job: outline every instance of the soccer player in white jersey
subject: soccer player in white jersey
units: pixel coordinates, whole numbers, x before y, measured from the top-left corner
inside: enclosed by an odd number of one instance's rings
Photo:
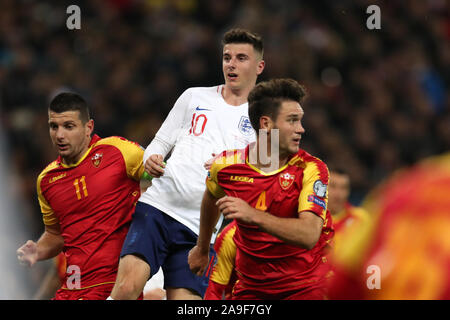
[[[194,275],[190,270],[187,262],[188,252],[196,243],[199,230],[200,209],[207,173],[204,164],[211,158],[212,154],[219,154],[222,150],[241,148],[254,141],[256,137],[249,121],[247,97],[264,68],[262,39],[258,36],[244,29],[233,29],[224,34],[223,41],[223,72],[226,84],[212,87],[189,88],[180,96],[153,140],[144,153],[145,170],[154,177],[152,186],[142,195],[137,204],[131,227],[123,246],[116,283],[111,293],[111,299],[136,299],[142,291],[147,280],[155,274],[161,266],[163,270],[167,299],[202,299],[207,286],[209,274],[212,268],[207,268],[203,276]],[[215,254],[211,245],[211,257],[210,266],[214,263]],[[172,153],[166,165],[162,162],[171,150]]]

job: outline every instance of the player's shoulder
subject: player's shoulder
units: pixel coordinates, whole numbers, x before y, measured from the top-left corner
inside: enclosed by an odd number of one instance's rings
[[[217,156],[212,164],[210,169],[208,172],[208,178],[213,179],[217,176],[219,172],[231,166],[239,164],[245,164],[245,149],[233,149],[229,150],[226,150]]]
[[[185,94],[190,94],[194,96],[201,95],[217,95],[220,91],[220,85],[215,85],[217,86],[205,87],[191,87],[185,90],[184,93]]]
[[[298,170],[303,170],[303,179],[306,180],[317,181],[314,183],[318,183],[318,186],[324,188],[328,184],[329,180],[329,171],[327,165],[320,159],[316,157],[301,149],[300,149],[298,153],[289,161],[289,165],[294,165],[300,169]],[[317,182],[320,179],[321,183]]]
[[[328,171],[327,165],[321,159],[310,154],[301,148],[297,153],[289,162],[290,165],[296,165],[304,167],[311,166],[315,167],[319,170],[323,170]]]
[[[220,89],[221,86],[220,85],[216,85],[214,86],[208,86],[210,87],[203,86],[195,87],[191,87],[187,89],[186,90],[186,91],[197,92],[214,92],[218,93]]]
[[[103,138],[97,141],[94,146],[107,145],[118,147],[120,149],[124,147],[126,147],[139,148],[143,150],[143,147],[141,146],[137,143],[120,136],[111,136],[109,137]]]
[[[220,165],[218,166],[225,165],[243,164],[245,163],[246,155],[245,150],[247,149],[229,149],[231,150],[226,150],[222,151],[222,153],[217,156],[213,164],[214,165]]]
[[[51,171],[59,167],[60,165],[58,160],[55,160],[50,163],[42,170],[38,176],[38,179],[41,179],[47,174]]]
[[[110,136],[99,140],[94,144],[91,151],[96,153],[104,151],[108,153],[120,153],[125,160],[127,162],[131,160],[141,161],[144,153],[144,148],[137,143],[129,140],[125,138],[118,136]],[[104,156],[101,153],[100,156]]]
[[[55,160],[47,165],[39,174],[37,180],[37,185],[40,186],[41,182],[46,175],[53,170],[59,168],[60,166],[60,164],[58,160]]]

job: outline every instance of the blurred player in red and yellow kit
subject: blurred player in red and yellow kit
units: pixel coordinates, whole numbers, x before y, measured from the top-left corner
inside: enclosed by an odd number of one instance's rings
[[[331,226],[331,217],[326,209],[327,201],[328,169],[322,161],[310,155],[298,147],[304,130],[301,123],[303,112],[300,103],[305,94],[303,89],[296,81],[289,79],[275,79],[270,81],[259,83],[249,94],[249,115],[253,128],[260,129],[256,144],[252,144],[241,150],[224,151],[221,158],[216,159],[211,168],[202,204],[201,215],[200,232],[197,244],[191,251],[189,257],[189,264],[192,271],[198,274],[203,272],[208,263],[208,246],[213,229],[219,217],[219,211],[228,219],[236,219],[237,226],[234,237],[236,248],[236,272],[238,279],[233,289],[232,299],[326,299],[326,275],[330,269],[325,257],[328,244],[333,234]],[[257,155],[262,149],[271,150],[269,165],[264,165]]]
[[[428,159],[410,168],[397,172],[369,194],[364,204],[368,211],[375,214],[374,221],[360,228],[359,232],[353,233],[342,239],[342,244],[337,255],[337,267],[330,293],[330,299],[450,299],[450,153],[446,154]]]
[[[230,300],[233,287],[237,279],[235,268],[236,245],[233,239],[237,227],[235,219],[227,225],[226,225],[218,236],[215,242],[214,247],[217,257],[217,262],[214,266],[212,271],[204,298],[206,300]]]
[[[55,299],[107,299],[115,281],[121,248],[129,227],[136,202],[140,194],[139,182],[144,170],[142,161],[143,149],[138,145],[123,138],[117,137],[101,138],[96,135],[91,136],[94,124],[85,101],[78,95],[70,93],[62,93],[55,97],[50,104],[49,113],[50,136],[60,156],[42,171],[37,180],[37,193],[43,216],[45,231],[37,243],[30,240],[18,250],[18,257],[20,261],[31,266],[36,262],[54,257],[63,251],[67,261],[67,271],[62,288],[56,292]]]
[[[67,269],[67,264],[66,257],[63,251],[61,253],[57,255],[54,259],[55,266],[57,273],[59,280],[60,278],[61,286],[63,286],[65,281]]]
[[[354,206],[348,201],[350,194],[350,176],[343,168],[333,167],[329,167],[330,179],[328,189],[328,209],[332,215],[333,223],[333,228],[335,232],[333,243],[333,249],[338,252],[341,241],[339,240],[347,233],[356,232],[361,224],[368,223],[370,219],[369,213],[363,208]]]

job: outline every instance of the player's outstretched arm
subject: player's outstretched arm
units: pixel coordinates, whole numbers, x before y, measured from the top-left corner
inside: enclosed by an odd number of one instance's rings
[[[210,243],[214,228],[218,221],[220,214],[215,203],[218,200],[206,189],[203,197],[201,206],[200,223],[199,235],[196,246],[189,252],[188,259],[188,263],[192,272],[200,276],[204,273],[209,261],[209,255]]]
[[[31,267],[38,261],[49,259],[54,257],[59,254],[62,250],[64,245],[64,241],[61,235],[60,231],[60,227],[58,223],[52,225],[46,225],[44,232],[40,238],[37,243],[31,240],[29,240],[22,246],[17,250],[17,254],[19,262],[24,265]]]

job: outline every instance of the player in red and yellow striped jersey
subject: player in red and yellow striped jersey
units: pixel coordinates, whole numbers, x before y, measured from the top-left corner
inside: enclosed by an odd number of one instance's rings
[[[206,300],[230,300],[233,287],[237,279],[235,268],[236,246],[233,238],[237,227],[235,219],[233,221],[226,225],[218,236],[215,242],[214,247],[217,257],[217,261],[212,271],[204,298]]]
[[[63,251],[67,261],[67,274],[62,287],[56,294],[55,299],[106,299],[109,295],[116,277],[120,251],[131,221],[131,216],[140,194],[139,182],[144,170],[142,161],[143,149],[138,145],[123,138],[117,137],[101,138],[96,135],[91,136],[93,129],[93,120],[89,118],[89,112],[85,101],[78,94],[62,93],[52,100],[49,110],[49,118],[50,136],[60,156],[42,171],[37,180],[37,193],[43,216],[45,231],[37,243],[30,240],[18,250],[19,261],[32,266],[37,261],[51,258]]]
[[[355,206],[349,203],[350,189],[350,175],[342,168],[334,167],[330,169],[330,180],[328,190],[328,207],[333,219],[333,228],[335,231],[333,242],[334,251],[339,251],[339,247],[341,242],[340,239],[347,233],[355,232],[361,224],[369,223],[370,217],[369,213],[364,208]]]
[[[359,230],[342,239],[342,244],[336,258],[336,272],[330,292],[330,298],[339,299],[450,299],[450,153],[423,161],[411,168],[402,170],[396,173],[370,193],[364,203],[364,207],[375,216],[371,223],[363,225]]]
[[[67,263],[66,258],[63,252],[59,253],[54,259],[55,266],[57,273],[58,277],[60,280],[61,286],[63,286],[65,281],[67,269]]]
[[[326,275],[330,268],[325,258],[327,246],[333,234],[331,226],[331,218],[326,208],[327,200],[328,169],[324,163],[298,147],[304,130],[301,124],[303,113],[300,102],[304,95],[303,89],[296,81],[288,79],[277,79],[258,84],[249,95],[249,114],[253,127],[267,132],[267,138],[259,131],[257,143],[242,150],[225,151],[212,165],[202,204],[200,232],[197,244],[191,251],[189,257],[189,264],[192,271],[198,274],[203,272],[208,262],[208,254],[206,250],[215,224],[219,217],[218,208],[227,219],[236,219],[237,228],[234,237],[236,245],[236,271],[238,278],[233,290],[233,299],[326,299]],[[272,150],[270,156],[270,167],[262,164],[261,159],[256,156],[266,142],[267,150]],[[253,165],[250,159],[258,159]],[[278,134],[279,140],[272,138]]]

